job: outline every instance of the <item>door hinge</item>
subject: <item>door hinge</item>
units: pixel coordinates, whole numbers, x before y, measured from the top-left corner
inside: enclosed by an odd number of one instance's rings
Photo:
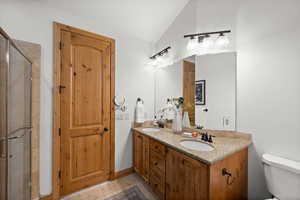
[[[63,47],[63,42],[61,40],[59,43],[59,49],[61,50]]]
[[[61,136],[61,128],[59,128],[58,131],[58,135]]]
[[[58,175],[59,179],[61,179],[61,170],[59,170]]]
[[[65,86],[61,85],[59,85],[59,93],[63,92],[62,91],[62,89],[67,88]]]

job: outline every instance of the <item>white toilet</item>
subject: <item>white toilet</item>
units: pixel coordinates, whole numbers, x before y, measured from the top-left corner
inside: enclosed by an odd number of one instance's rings
[[[279,157],[268,154],[263,154],[262,158],[267,185],[269,191],[275,198],[273,199],[286,200],[300,200],[300,162],[298,162]]]

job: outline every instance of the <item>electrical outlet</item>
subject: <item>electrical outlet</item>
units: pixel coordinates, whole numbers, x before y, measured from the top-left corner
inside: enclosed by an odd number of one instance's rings
[[[224,116],[223,119],[223,127],[225,128],[229,128],[231,123],[231,118],[228,116]]]

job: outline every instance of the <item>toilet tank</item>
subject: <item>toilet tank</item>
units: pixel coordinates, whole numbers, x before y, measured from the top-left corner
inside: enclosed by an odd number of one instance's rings
[[[277,198],[283,200],[300,200],[300,162],[298,162],[279,157],[268,154],[264,154],[262,157],[264,167],[264,171],[266,179],[268,189],[271,194]]]

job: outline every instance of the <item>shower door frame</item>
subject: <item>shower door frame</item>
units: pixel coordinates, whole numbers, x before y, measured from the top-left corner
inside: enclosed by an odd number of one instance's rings
[[[5,124],[6,122],[5,129],[5,166],[6,164],[5,171],[5,183],[6,181],[5,190],[5,199],[7,200],[8,198],[8,158],[9,160],[8,151],[8,144],[9,140],[8,135],[8,104],[9,98],[8,96],[9,84],[10,78],[9,80],[10,72],[10,46],[12,46],[29,62],[31,66],[30,73],[30,80],[29,84],[30,90],[30,110],[30,114],[29,127],[23,127],[18,129],[17,131],[27,129],[29,130],[29,133],[24,133],[26,134],[30,134],[31,136],[32,122],[32,67],[33,63],[20,49],[16,44],[0,26],[0,35],[2,35],[6,40],[6,58],[4,63],[5,63],[7,71],[6,72],[6,77],[5,102],[6,103],[5,110]],[[29,172],[30,178],[30,183],[31,185],[32,169],[32,150],[30,147],[30,156],[29,160],[30,160],[29,164],[30,164],[29,168],[30,168]],[[32,196],[32,188],[30,185],[30,200]],[[31,137],[30,135],[29,145],[31,148]],[[19,138],[17,137],[13,138],[10,139],[12,139]]]

